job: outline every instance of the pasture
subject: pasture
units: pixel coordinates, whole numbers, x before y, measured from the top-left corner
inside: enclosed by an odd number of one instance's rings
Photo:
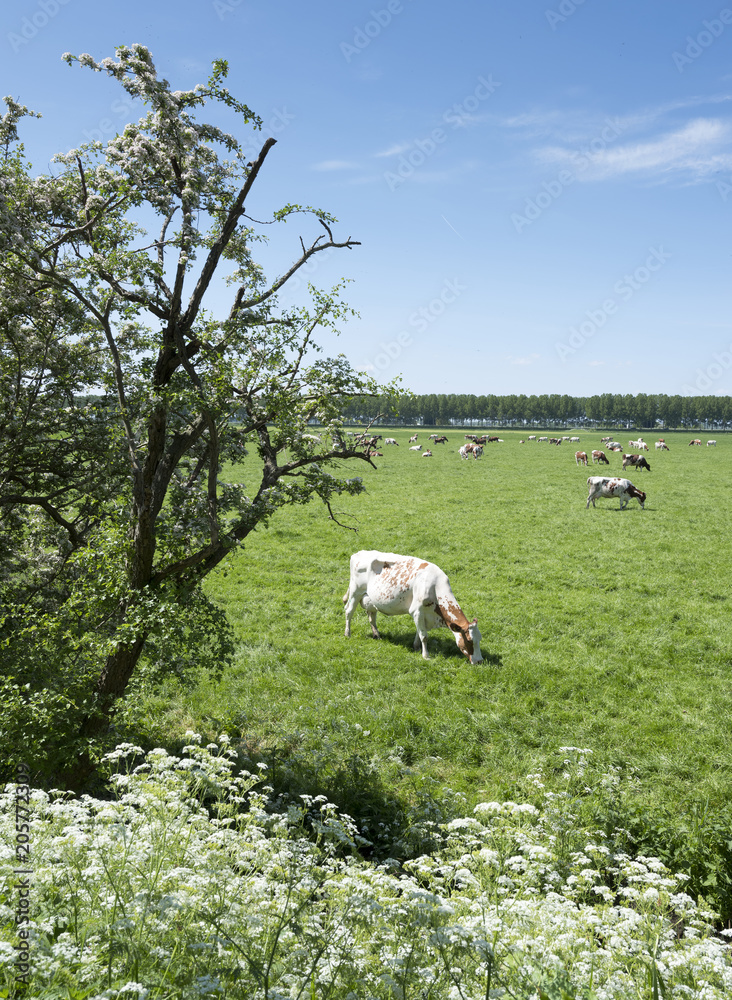
[[[145,695],[130,711],[130,722],[152,741],[177,737],[190,727],[212,736],[227,730],[253,760],[268,762],[273,783],[313,793],[324,791],[362,820],[382,821],[392,811],[447,795],[519,799],[537,794],[526,775],[541,773],[548,789],[562,768],[560,747],[590,748],[596,774],[612,772],[623,778],[623,794],[609,792],[602,821],[632,828],[637,846],[683,859],[691,843],[719,841],[711,868],[720,865],[732,787],[732,627],[730,621],[730,512],[727,471],[732,463],[732,438],[717,434],[717,448],[687,446],[696,433],[664,433],[671,451],[658,453],[648,432],[650,471],[621,469],[621,454],[609,454],[610,466],[576,466],[574,451],[599,449],[601,432],[578,431],[580,444],[519,443],[527,432],[497,431],[504,441],[487,445],[481,460],[459,458],[464,432],[446,428],[447,444],[432,446],[432,459],[408,450],[409,430],[383,430],[400,444],[382,448],[377,470],[351,462],[347,475],[363,475],[368,493],[333,505],[357,532],[337,526],[317,504],[282,512],[206,582],[208,593],[226,609],[238,638],[235,663],[219,680],[202,676],[191,691],[172,682],[161,693]],[[343,603],[351,552],[371,548],[419,556],[445,569],[461,608],[481,626],[484,662],[473,666],[462,657],[447,629],[429,633],[430,661],[412,651],[412,619],[378,617],[382,640],[372,640],[365,612],[357,610],[350,639],[344,639]],[[648,494],[644,511],[634,499],[621,512],[617,499],[602,499],[586,510],[588,475],[624,475]],[[247,483],[247,468],[259,461],[254,453],[225,477]],[[419,430],[419,442],[426,447],[429,430]],[[616,436],[625,447],[635,432]]]

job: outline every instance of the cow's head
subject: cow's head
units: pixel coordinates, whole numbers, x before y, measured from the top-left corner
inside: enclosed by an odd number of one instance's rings
[[[471,664],[476,664],[481,663],[483,659],[480,648],[480,642],[482,637],[477,624],[477,619],[475,619],[468,625],[462,628],[454,622],[449,622],[449,626],[453,633],[457,645],[461,652],[469,659]]]
[[[629,495],[635,498],[639,501],[640,505],[643,510],[647,494],[643,491],[636,488],[631,485],[631,486],[627,491]]]

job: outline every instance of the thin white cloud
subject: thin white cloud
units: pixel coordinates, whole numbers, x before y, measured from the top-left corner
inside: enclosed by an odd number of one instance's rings
[[[597,181],[631,173],[643,173],[657,175],[684,172],[699,177],[732,166],[732,130],[728,124],[720,119],[699,118],[678,129],[648,140],[584,150],[579,154],[577,150],[556,146],[545,148],[538,153],[543,161],[574,169],[577,179]]]
[[[408,142],[401,142],[403,143],[398,143],[382,151],[380,151],[374,154],[375,157],[380,158],[395,156],[403,153],[412,148],[412,143]]]
[[[517,365],[530,365],[541,359],[541,355],[537,353],[533,353],[523,357],[518,357],[511,355],[506,356],[505,358],[510,364]]]
[[[323,172],[330,171],[349,170],[358,169],[358,164],[351,161],[341,160],[327,160],[313,165],[312,169]]]

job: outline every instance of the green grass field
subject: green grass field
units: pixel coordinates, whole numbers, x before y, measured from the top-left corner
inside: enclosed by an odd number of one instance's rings
[[[518,443],[527,433],[500,431],[504,442],[487,445],[483,459],[464,461],[457,454],[464,432],[447,429],[448,444],[433,446],[431,460],[407,449],[409,430],[386,431],[400,446],[383,448],[377,471],[352,462],[350,475],[363,475],[368,493],[341,503],[342,519],[358,532],[339,527],[316,505],[282,512],[207,582],[208,592],[226,609],[239,641],[235,663],[219,681],[203,677],[193,691],[170,686],[141,703],[137,724],[145,726],[150,740],[170,738],[191,726],[214,737],[223,728],[241,741],[248,754],[274,764],[274,779],[309,792],[326,791],[353,811],[378,815],[388,802],[406,803],[448,787],[468,799],[528,795],[527,773],[553,774],[562,746],[591,748],[597,769],[617,768],[630,782],[622,819],[651,840],[701,839],[719,829],[732,796],[732,624],[730,620],[730,509],[728,495],[732,437],[719,436],[717,448],[687,446],[696,433],[664,434],[671,451],[657,454],[649,432],[648,470],[621,471],[621,455],[610,455],[610,466],[576,466],[573,452],[600,447],[601,432],[579,432],[580,444]],[[347,590],[349,555],[362,547],[415,555],[435,562],[448,573],[454,593],[467,615],[479,618],[484,663],[471,667],[445,629],[429,634],[430,661],[411,650],[414,630],[410,617],[378,618],[382,640],[372,640],[366,614],[358,608],[350,640],[344,638],[343,594]],[[601,500],[586,510],[587,475],[625,475],[649,494],[643,511],[634,499],[622,512],[617,500]],[[247,483],[247,463],[231,474]],[[625,447],[635,432],[617,437]]]

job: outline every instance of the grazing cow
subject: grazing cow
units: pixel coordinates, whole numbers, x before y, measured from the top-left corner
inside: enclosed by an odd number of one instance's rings
[[[594,508],[596,497],[620,497],[620,509],[624,509],[630,498],[637,498],[640,505],[643,509],[647,494],[637,489],[628,479],[590,476],[587,480],[589,492],[586,508],[592,503]]]
[[[435,436],[434,438],[434,442],[435,444],[442,443],[447,443],[448,439],[446,436]]]
[[[414,445],[409,448],[409,450],[417,451],[421,451],[422,447],[421,445]]]
[[[391,438],[386,438],[384,442],[385,445],[394,445],[398,446],[398,442],[395,439]]]
[[[422,457],[432,457],[432,453],[431,450],[424,450],[426,451],[422,452]]]
[[[715,446],[715,448],[717,443],[716,439],[711,439],[706,442],[707,446]]]
[[[576,465],[584,464],[582,465],[587,466],[588,462],[588,455],[584,452],[579,451],[575,453]]]
[[[569,438],[570,442],[575,443],[580,441],[580,437],[578,436],[573,436]]]
[[[668,446],[663,439],[658,440],[660,441],[655,442],[655,448],[658,450],[670,450]]]
[[[638,454],[623,454],[622,463],[622,468],[624,469],[629,465],[633,467],[644,468],[651,472],[650,466],[645,457]]]
[[[413,649],[422,648],[422,657],[429,659],[426,642],[428,630],[445,626],[451,629],[459,650],[473,665],[482,662],[480,647],[481,636],[475,618],[471,623],[461,610],[453,594],[447,575],[435,564],[414,557],[373,551],[359,551],[351,556],[349,590],[343,598],[346,619],[345,636],[349,638],[352,615],[359,603],[367,612],[374,638],[380,638],[376,625],[377,612],[392,616],[408,614],[413,618],[417,631]]]
[[[692,439],[689,444],[689,446],[696,445],[700,447],[702,443],[701,439]]]
[[[418,434],[414,434],[413,436],[409,438],[409,442],[410,444],[417,441],[418,437]]]
[[[535,441],[536,439],[536,435],[529,435],[528,438],[529,441]]]
[[[548,438],[545,436],[541,436],[537,438],[539,442],[544,442],[548,441]]]
[[[629,440],[629,446],[638,450],[649,450],[646,444],[641,437],[637,441]]]
[[[598,463],[603,463],[609,465],[609,461],[602,450],[592,450],[592,458],[593,464]]]
[[[601,443],[603,444],[607,444],[612,440],[612,436],[601,437]]]
[[[562,442],[562,438],[549,438],[549,443],[552,444],[559,446]]]
[[[470,442],[459,448],[459,453],[463,459],[468,459],[471,453],[475,459],[482,457],[484,449],[482,445],[480,445]]]

